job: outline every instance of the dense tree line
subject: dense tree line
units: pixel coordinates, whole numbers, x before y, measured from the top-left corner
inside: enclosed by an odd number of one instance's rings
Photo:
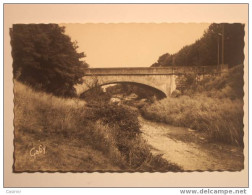
[[[244,49],[244,34],[245,36],[244,28],[244,24],[237,23],[229,24],[225,23],[219,24],[214,23],[209,26],[208,30],[205,31],[203,36],[193,44],[185,46],[181,50],[174,54],[168,53],[161,55],[156,63],[152,64],[152,67],[167,66],[171,66],[175,65],[182,66],[208,66],[220,64],[223,62],[231,67],[239,64],[243,64],[244,56],[243,47]],[[224,42],[224,57],[222,60],[222,46]]]
[[[13,63],[13,72],[14,78],[33,87],[53,94],[59,96],[71,96],[75,95],[75,90],[74,85],[83,82],[82,78],[84,75],[84,69],[88,67],[87,63],[86,63],[80,59],[86,56],[82,53],[77,53],[77,42],[72,42],[69,36],[65,35],[65,28],[60,26],[57,24],[16,24],[10,29]]]

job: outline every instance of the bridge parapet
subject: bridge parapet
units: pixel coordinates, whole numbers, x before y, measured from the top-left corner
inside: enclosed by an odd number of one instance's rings
[[[144,67],[114,68],[92,68],[86,69],[85,74],[88,75],[100,75],[98,76],[107,75],[176,75],[189,73],[206,74],[216,73],[220,72],[218,66],[172,66],[168,67]]]

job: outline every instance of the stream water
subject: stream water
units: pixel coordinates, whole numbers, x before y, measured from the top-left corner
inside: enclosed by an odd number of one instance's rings
[[[244,165],[244,160],[243,149],[239,147],[227,145],[219,143],[209,143],[205,138],[203,134],[192,130],[187,128],[177,127],[165,124],[149,121],[139,117],[139,120],[141,124],[141,131],[143,132],[142,136],[148,143],[151,146],[153,154],[163,154],[163,158],[164,158],[170,162],[175,163],[181,167],[186,171],[196,171],[194,170],[203,171],[239,171],[243,169]]]

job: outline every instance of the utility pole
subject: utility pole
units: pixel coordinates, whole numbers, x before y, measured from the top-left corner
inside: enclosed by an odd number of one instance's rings
[[[224,63],[224,22],[222,25],[222,66]]]
[[[220,63],[220,49],[219,38],[219,34],[216,36],[218,36],[217,41],[218,41],[217,46],[217,60],[218,64],[217,65],[221,64]]]

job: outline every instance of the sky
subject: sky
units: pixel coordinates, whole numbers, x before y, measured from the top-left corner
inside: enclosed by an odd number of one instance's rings
[[[77,41],[79,47],[77,51],[80,52],[84,52],[86,56],[84,60],[88,63],[90,68],[107,67],[148,67],[157,61],[160,56],[166,53],[173,54],[177,52],[184,46],[194,43],[197,39],[201,38],[204,32],[210,24],[204,23],[162,23],[158,24],[152,23],[120,23],[116,24],[94,23],[88,23],[86,24],[60,24],[61,26],[65,26],[66,28],[65,34],[69,35],[72,41]]]

